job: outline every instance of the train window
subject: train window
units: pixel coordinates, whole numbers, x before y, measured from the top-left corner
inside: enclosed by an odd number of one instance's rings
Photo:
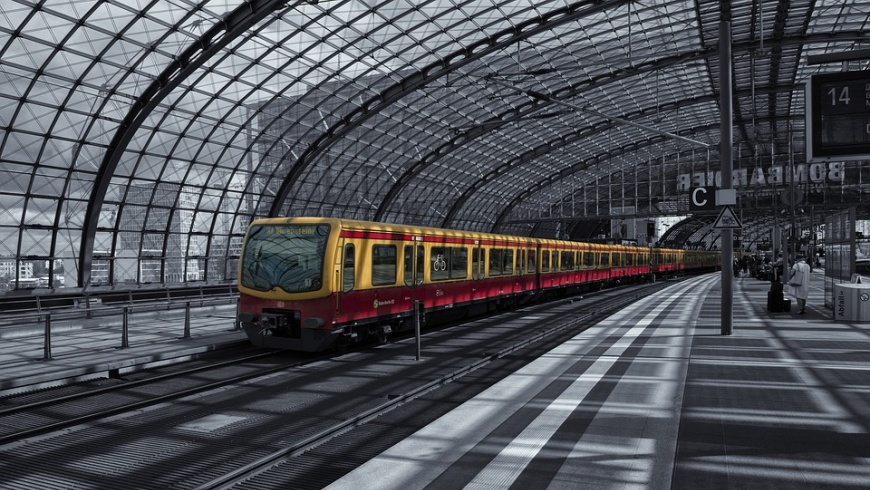
[[[502,268],[504,274],[509,275],[513,274],[514,270],[514,252],[510,249],[506,249],[503,257]]]
[[[613,253],[611,256],[611,265],[615,267],[618,267],[622,265],[622,255],[624,254],[618,253]]]
[[[323,285],[323,259],[330,230],[329,225],[305,225],[287,224],[285,225],[261,225],[251,226],[246,239],[244,253],[241,258],[240,281],[243,286],[263,291],[269,291],[278,286],[288,293],[294,293],[320,290]]]
[[[417,246],[416,273],[415,275],[413,266],[414,261],[413,252],[414,246],[410,245],[405,245],[404,250],[404,283],[409,286],[413,284],[414,278],[416,275],[416,280],[417,284],[422,284],[424,276],[424,263],[425,265],[424,248],[421,246]]]
[[[527,259],[526,264],[527,266],[526,271],[529,273],[536,273],[536,268],[537,252],[534,250],[529,250],[527,254]]]
[[[549,272],[550,266],[550,251],[541,251],[541,272]]]
[[[507,249],[493,249],[490,251],[489,266],[489,273],[490,277],[494,276],[509,275],[513,273],[513,256],[514,258],[513,250]]]
[[[523,268],[524,264],[527,264],[526,259],[527,255],[527,251],[522,249],[518,249],[517,266],[517,274],[520,275],[523,273]]]
[[[583,252],[583,264],[584,268],[595,268],[596,264],[595,254],[592,252]]]
[[[479,247],[475,247],[472,251],[472,279],[481,279],[485,276],[486,253],[486,249]]]
[[[451,258],[449,262],[450,266],[450,279],[463,279],[468,277],[468,249],[464,247],[453,247],[449,249]]]
[[[569,271],[574,270],[574,263],[575,257],[574,252],[562,252],[560,255],[561,259],[560,262],[560,266],[561,270],[565,271]]]
[[[489,276],[498,276],[503,274],[502,267],[502,263],[504,251],[503,249],[493,249],[490,251],[489,264]]]
[[[635,265],[634,264],[634,253],[627,253],[625,254],[624,255],[624,265],[629,266]]]
[[[493,248],[489,254],[489,276],[500,276],[513,274],[514,268],[514,251],[506,248]]]
[[[397,269],[397,247],[394,245],[374,245],[372,248],[372,286],[394,285],[396,283]]]
[[[452,279],[467,278],[468,256],[468,252],[466,248],[436,246],[431,248],[430,257],[430,279],[434,281]]]
[[[439,246],[431,247],[430,254],[430,278],[432,281],[445,280],[449,278],[449,265],[448,263],[450,259],[447,247]]]
[[[599,263],[601,267],[605,268],[610,267],[610,255],[608,252],[604,252],[600,254],[600,259]]]
[[[343,278],[342,291],[345,292],[351,291],[354,287],[355,269],[355,250],[353,244],[348,244],[345,246],[344,255],[342,277]]]

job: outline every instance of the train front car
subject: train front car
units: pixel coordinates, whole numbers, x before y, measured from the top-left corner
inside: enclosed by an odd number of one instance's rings
[[[331,273],[340,227],[340,220],[295,218],[258,219],[251,224],[246,235],[239,266],[238,288],[240,293],[239,316],[240,324],[253,344],[262,347],[314,352],[324,350],[335,341],[332,326],[336,303],[335,281]]]

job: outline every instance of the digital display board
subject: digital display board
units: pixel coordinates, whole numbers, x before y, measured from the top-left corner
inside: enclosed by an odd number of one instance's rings
[[[807,101],[807,125],[808,131],[807,152],[809,160],[836,159],[870,159],[870,71],[859,71],[817,75],[813,76],[808,86]]]

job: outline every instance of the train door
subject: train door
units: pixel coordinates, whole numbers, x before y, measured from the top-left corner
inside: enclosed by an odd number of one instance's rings
[[[472,281],[471,292],[471,296],[472,300],[481,299],[486,298],[488,294],[484,280],[485,276],[487,260],[485,248],[478,243],[473,244],[472,252],[471,265],[472,269],[471,274]]]
[[[606,281],[611,278],[611,271],[610,250],[602,250],[598,257],[598,269],[600,273],[600,279]]]
[[[342,250],[341,265],[341,276],[336,285],[339,289],[340,293],[336,295],[336,311],[341,314],[345,296],[354,290],[355,284],[356,260],[355,247],[353,243],[345,243]]]
[[[413,308],[413,302],[419,300],[425,302],[425,289],[418,286],[423,284],[424,279],[425,255],[425,251],[423,246],[419,244],[406,244],[403,251],[404,259],[404,268],[403,272],[404,276],[404,285],[410,288],[410,295],[406,295],[407,308]]]
[[[541,290],[541,244],[536,242],[534,250],[529,250],[529,273],[534,274],[533,278],[533,282],[531,286],[536,292]]]
[[[535,281],[534,285],[535,289],[539,291],[548,285],[543,274],[550,272],[550,251],[542,248],[541,244],[537,244],[537,248],[538,266],[535,271]]]

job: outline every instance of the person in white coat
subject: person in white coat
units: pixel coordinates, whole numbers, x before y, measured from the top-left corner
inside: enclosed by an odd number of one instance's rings
[[[797,301],[797,305],[799,309],[798,314],[805,314],[806,301],[808,297],[809,287],[809,282],[811,271],[810,266],[805,262],[805,257],[801,255],[792,267],[789,276],[788,283]]]

